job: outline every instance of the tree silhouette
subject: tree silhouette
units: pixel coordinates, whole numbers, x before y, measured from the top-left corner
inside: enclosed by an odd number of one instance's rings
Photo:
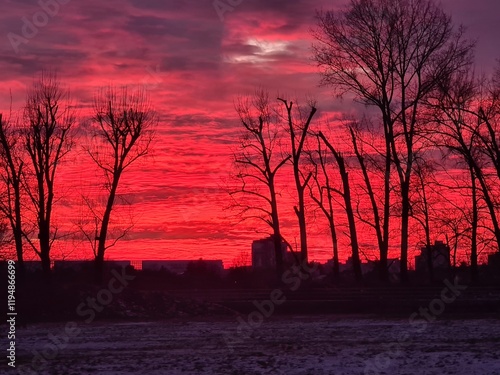
[[[379,252],[379,279],[384,282],[388,281],[388,255],[390,222],[391,200],[391,191],[392,187],[390,175],[391,175],[391,165],[390,150],[386,147],[385,151],[381,152],[374,147],[372,142],[375,134],[371,134],[372,138],[368,140],[363,139],[360,128],[360,123],[354,122],[349,125],[350,142],[362,173],[363,181],[363,191],[369,198],[372,216],[369,220],[358,212],[358,216],[361,221],[371,227],[375,230]],[[381,170],[383,174],[383,197],[380,204],[377,198],[372,175],[369,169],[369,165],[375,165],[377,169]],[[370,144],[372,150],[376,156],[381,155],[383,161],[381,167],[375,157],[370,156],[363,146]],[[385,143],[387,147],[387,139]]]
[[[23,171],[24,163],[22,159],[22,146],[19,140],[19,129],[15,129],[12,125],[9,120],[4,120],[3,116],[0,112],[0,162],[2,170],[2,195],[0,203],[0,210],[7,220],[13,235],[16,251],[18,267],[20,274],[24,275],[23,246],[23,219],[21,213],[21,207]]]
[[[312,176],[309,185],[310,198],[314,201],[328,221],[332,243],[333,257],[333,276],[334,280],[338,280],[339,276],[339,258],[338,239],[336,223],[336,216],[333,204],[334,199],[333,197],[334,191],[339,191],[334,185],[335,178],[330,176],[331,172],[329,166],[332,164],[328,157],[327,149],[324,147],[320,137],[316,133],[316,149],[312,151],[308,151],[310,162],[312,166]]]
[[[97,273],[99,280],[102,276],[105,252],[111,246],[106,243],[108,236],[108,231],[112,212],[117,196],[120,179],[125,171],[136,161],[148,154],[158,120],[145,91],[141,90],[130,92],[126,87],[119,89],[108,87],[99,91],[94,100],[94,113],[92,125],[90,132],[95,142],[92,147],[85,147],[85,149],[97,167],[103,172],[105,179],[105,185],[108,192],[102,216],[98,218],[98,226],[97,245],[94,253]]]
[[[57,236],[57,228],[52,228],[52,218],[55,196],[54,185],[57,171],[60,163],[70,150],[73,145],[71,130],[75,122],[75,115],[69,99],[69,92],[61,87],[59,82],[54,74],[43,74],[41,78],[34,83],[28,93],[24,114],[25,124],[26,126],[23,133],[23,141],[29,157],[29,165],[27,190],[35,211],[37,223],[39,246],[35,245],[32,240],[28,239],[32,247],[41,260],[43,272],[46,276],[50,275],[50,267],[51,263],[50,254],[53,243]],[[34,182],[29,178],[34,176]]]
[[[278,209],[276,181],[276,173],[290,160],[291,156],[283,156],[279,153],[280,141],[280,129],[278,120],[270,102],[268,93],[263,90],[259,90],[251,97],[241,97],[236,101],[235,108],[243,127],[243,131],[239,148],[233,155],[236,169],[236,173],[234,177],[239,184],[237,188],[230,191],[230,195],[234,198],[232,207],[239,210],[239,215],[245,220],[250,218],[261,220],[272,229],[277,274],[280,278],[283,271],[282,238]]]
[[[311,123],[317,110],[314,103],[310,103],[308,107],[307,113],[304,113],[304,109],[296,105],[294,111],[294,103],[285,99],[279,98],[277,99],[285,105],[286,115],[283,117],[287,125],[287,129],[290,139],[290,159],[292,166],[295,185],[297,196],[297,205],[293,207],[298,220],[299,225],[301,256],[301,261],[308,262],[307,234],[305,210],[305,192],[312,174],[303,172],[302,167],[302,158],[305,143]]]
[[[331,152],[334,157],[338,167],[342,183],[342,192],[339,192],[344,200],[346,214],[348,220],[352,254],[353,270],[357,281],[361,281],[362,277],[361,264],[359,253],[359,248],[355,217],[352,203],[350,182],[345,160],[341,152],[338,151],[328,140],[324,134],[320,131],[318,134],[326,146]]]
[[[399,180],[401,207],[401,280],[407,283],[410,180],[414,161],[414,148],[418,139],[421,105],[426,96],[436,89],[437,85],[470,61],[472,44],[463,40],[462,31],[455,32],[449,16],[431,0],[352,0],[348,8],[344,11],[319,13],[319,27],[315,34],[317,43],[314,47],[314,57],[322,69],[323,83],[331,86],[340,94],[347,92],[353,93],[356,99],[363,103],[377,108],[384,127],[386,160],[395,166]]]
[[[429,279],[432,284],[434,280],[434,273],[432,247],[432,241],[431,237],[434,212],[438,207],[437,197],[431,193],[437,189],[437,185],[435,182],[435,171],[436,167],[432,162],[425,154],[425,152],[419,152],[415,154],[415,160],[413,178],[415,187],[412,192],[413,193],[410,197],[411,206],[410,215],[424,231],[424,239],[423,243],[427,250],[427,267],[429,271]]]
[[[500,248],[500,228],[496,212],[496,200],[488,176],[488,164],[484,157],[484,143],[489,135],[482,134],[482,124],[476,103],[478,99],[478,87],[471,72],[465,69],[453,75],[451,79],[442,83],[439,88],[429,100],[429,104],[435,125],[431,131],[432,136],[437,145],[452,154],[459,156],[466,170],[470,180],[469,185],[472,210],[471,264],[472,278],[477,279],[477,244],[478,206],[479,196],[484,201],[491,220],[490,226],[498,248]]]

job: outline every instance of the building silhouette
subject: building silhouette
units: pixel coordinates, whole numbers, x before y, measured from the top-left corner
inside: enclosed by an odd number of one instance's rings
[[[274,242],[274,236],[272,235],[262,239],[256,240],[252,242],[252,269],[268,269],[276,267],[276,260]],[[287,259],[287,247],[286,243],[282,240],[281,247],[283,260],[286,261]]]
[[[433,270],[440,270],[442,271],[449,270],[451,266],[450,257],[450,250],[449,246],[442,241],[435,241],[435,243],[429,247],[425,246],[421,248],[421,253],[415,257],[415,271],[425,273],[429,272],[429,262],[428,258],[430,253],[432,260],[432,266]]]
[[[490,268],[500,270],[500,252],[496,252],[492,254],[489,254],[488,257],[488,265]]]
[[[194,265],[201,266],[216,273],[222,273],[224,269],[222,260],[208,260],[201,259],[197,260],[142,260],[142,270],[147,271],[162,271],[162,270],[170,272],[174,274],[181,275],[187,271],[189,267]]]

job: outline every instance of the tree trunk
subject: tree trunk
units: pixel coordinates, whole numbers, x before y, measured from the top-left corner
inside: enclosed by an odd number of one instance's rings
[[[470,168],[472,200],[472,221],[471,225],[472,229],[471,236],[471,280],[475,283],[478,279],[477,248],[477,233],[478,215],[477,192],[476,181],[473,169]]]
[[[391,167],[392,163],[391,156],[391,143],[389,135],[388,125],[384,125],[385,143],[386,150],[385,151],[385,165],[384,169],[385,173],[384,184],[384,196],[383,217],[383,221],[381,234],[378,234],[379,241],[380,257],[379,277],[382,282],[389,282],[388,261],[390,219],[390,205],[391,183],[390,185],[391,177]],[[376,204],[374,200],[372,204]]]
[[[300,257],[302,262],[308,262],[307,236],[306,229],[306,225],[304,207],[304,202],[303,198],[299,200],[299,208],[294,207],[295,212],[298,218],[299,226],[300,237],[301,247],[301,257]]]
[[[352,253],[353,271],[357,281],[361,281],[362,277],[361,264],[359,254],[359,246],[357,236],[356,222],[351,200],[351,194],[350,189],[349,176],[345,165],[345,161],[343,157],[328,141],[322,132],[319,132],[319,136],[323,139],[325,145],[329,148],[338,164],[339,170],[341,177],[343,189],[343,196],[346,214],[347,215],[350,235]]]
[[[481,170],[477,163],[471,159],[471,163],[475,173],[477,179],[481,185],[481,189],[483,193],[483,198],[485,202],[488,209],[493,227],[493,230],[497,244],[498,251],[500,251],[500,229],[498,221],[496,215],[495,206],[490,195],[488,188]]]
[[[18,271],[21,278],[24,278],[25,274],[25,267],[23,255],[23,235],[22,230],[16,227],[13,231],[15,244],[16,248],[17,261]]]
[[[388,264],[389,233],[390,215],[390,196],[391,188],[390,183],[391,167],[391,163],[390,142],[386,135],[386,144],[385,167],[384,192],[384,213],[382,231],[381,237],[382,241],[381,246],[379,243],[380,249],[380,281],[385,282],[389,281]]]
[[[427,249],[427,261],[429,272],[429,276],[430,284],[433,284],[434,280],[434,274],[431,242],[430,225],[429,205],[428,203],[424,178],[423,174],[419,174],[420,186],[422,190],[422,197],[424,209],[424,221],[425,241],[425,245]]]
[[[298,199],[298,207],[294,207],[294,210],[298,218],[299,223],[301,254],[301,261],[307,264],[308,260],[307,236],[305,215],[304,192],[308,182],[309,177],[303,182],[301,181],[300,166],[300,160],[308,130],[312,120],[317,110],[314,106],[312,106],[307,120],[300,130],[299,140],[296,139],[292,110],[293,102],[288,103],[288,101],[284,99],[278,98],[278,100],[284,103],[287,112],[288,128],[290,132],[291,148],[291,157]]]
[[[95,263],[97,283],[101,283],[103,279],[104,263],[104,259],[106,248],[106,242],[108,230],[111,214],[115,199],[120,175],[117,173],[115,173],[107,203],[101,224],[98,239],[98,245],[97,252],[95,256]]]
[[[361,281],[362,277],[361,264],[359,254],[359,248],[357,236],[357,232],[353,208],[352,206],[348,174],[345,170],[343,167],[344,171],[341,171],[343,184],[344,188],[344,200],[346,208],[346,212],[348,219],[350,235],[352,252],[353,268],[354,274],[357,281]]]
[[[46,282],[50,283],[51,279],[51,269],[50,250],[49,245],[48,236],[42,235],[40,237],[40,256],[42,268],[42,272],[45,280]]]
[[[402,184],[402,192],[401,196],[402,200],[401,225],[401,256],[400,273],[401,283],[408,283],[408,242],[409,220],[409,182],[407,181]]]
[[[276,269],[277,277],[281,280],[282,275],[284,271],[283,258],[281,246],[282,242],[282,237],[280,232],[280,228],[278,208],[274,183],[274,174],[269,177],[269,187],[271,206],[271,213],[272,225],[274,236],[274,243],[275,257]]]
[[[333,278],[336,282],[339,278],[340,273],[339,268],[338,242],[335,225],[333,218],[330,218],[329,220],[331,236],[332,240],[333,250]]]
[[[300,242],[301,256],[301,262],[308,263],[307,233],[306,228],[305,210],[304,195],[304,190],[305,186],[302,186],[299,170],[299,160],[297,157],[293,162],[294,174],[298,198],[298,206],[294,206],[294,210],[298,219],[299,227]]]
[[[364,158],[358,147],[356,136],[354,130],[350,128],[351,139],[355,153],[363,175],[363,179],[368,193],[374,217],[373,218],[373,226],[375,230],[379,252],[379,279],[383,282],[388,282],[388,247],[386,239],[388,238],[388,220],[384,220],[384,224],[381,226],[381,219],[379,214],[379,210]],[[385,217],[388,217],[388,208],[386,211],[385,207],[389,208],[390,190],[390,169],[391,165],[390,150],[388,143],[386,139],[386,146],[387,150],[385,160],[384,200],[384,213]]]
[[[25,276],[25,267],[23,255],[23,236],[22,223],[21,208],[20,187],[20,183],[18,179],[16,179],[13,184],[15,197],[14,205],[15,217],[15,224],[13,228],[13,233],[15,242],[17,258],[18,269],[22,280]]]
[[[276,270],[277,276],[280,281],[284,271],[284,269],[282,251],[282,240],[279,228],[275,228],[273,236],[275,254]]]

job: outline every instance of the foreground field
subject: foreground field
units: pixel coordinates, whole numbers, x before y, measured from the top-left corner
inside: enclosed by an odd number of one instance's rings
[[[493,319],[469,320],[446,320],[429,323],[419,320],[410,324],[408,320],[355,319],[336,316],[296,316],[252,321],[252,327],[233,318],[192,321],[86,323],[82,321],[71,324],[39,324],[17,331],[17,371],[11,371],[4,362],[0,373],[49,374],[53,375],[92,374],[110,375],[119,374],[231,374],[235,375],[266,374],[315,374],[448,374],[489,375],[500,374],[500,321]],[[243,316],[243,320],[248,322],[248,316]]]

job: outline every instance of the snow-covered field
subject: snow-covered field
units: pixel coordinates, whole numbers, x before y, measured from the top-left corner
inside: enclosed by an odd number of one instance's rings
[[[312,374],[448,374],[487,375],[500,374],[500,320],[444,320],[426,324],[410,324],[408,320],[357,319],[335,316],[273,317],[251,327],[230,318],[199,321],[178,321],[127,323],[77,322],[78,326],[61,324],[46,324],[36,325],[17,331],[17,372],[2,363],[1,373],[68,375],[85,374],[113,375],[118,374],[243,374]],[[32,363],[36,371],[21,364]]]

